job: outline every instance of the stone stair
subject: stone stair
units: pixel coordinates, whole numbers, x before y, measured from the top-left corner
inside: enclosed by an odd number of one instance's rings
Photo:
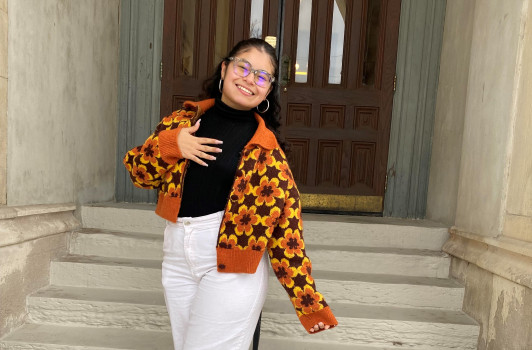
[[[313,262],[313,273],[319,291],[323,293],[340,323],[338,328],[310,336],[303,330],[285,293],[275,277],[271,276],[268,298],[263,311],[260,350],[419,349],[476,349],[479,329],[475,322],[461,311],[463,288],[448,277],[450,258],[439,251],[447,237],[447,229],[429,222],[383,218],[318,215],[304,214],[306,249]],[[153,215],[153,206],[107,204],[82,207],[83,230],[72,235],[69,255],[51,264],[51,284],[28,298],[28,323],[0,340],[0,349],[171,349],[171,337],[161,284],[162,234],[165,222]]]

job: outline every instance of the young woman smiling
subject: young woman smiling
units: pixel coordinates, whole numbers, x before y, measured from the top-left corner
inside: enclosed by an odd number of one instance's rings
[[[213,76],[204,82],[204,93],[209,99],[198,102],[186,102],[181,109],[164,118],[143,145],[134,148],[125,155],[124,162],[135,185],[142,188],[155,188],[160,190],[156,213],[167,220],[163,248],[164,253],[162,279],[171,325],[175,349],[199,350],[204,349],[248,349],[255,326],[266,298],[268,283],[268,257],[277,277],[287,292],[301,322],[309,333],[316,333],[336,326],[337,322],[322,295],[317,290],[311,274],[311,263],[305,252],[302,230],[300,198],[278,135],[280,105],[278,99],[278,65],[274,49],[262,39],[249,39],[238,43],[218,66]]]

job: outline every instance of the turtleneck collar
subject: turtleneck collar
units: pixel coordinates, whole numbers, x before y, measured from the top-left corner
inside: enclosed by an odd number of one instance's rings
[[[258,145],[265,149],[271,150],[279,146],[275,136],[272,131],[267,128],[263,119],[258,113],[253,112],[254,118],[258,125],[257,130],[246,146],[249,148],[254,146],[252,145]],[[196,102],[190,101],[185,101],[183,105],[184,113],[195,112],[193,117],[191,119],[191,126],[207,111],[213,107],[215,100],[212,98]]]
[[[227,105],[219,99],[216,99],[213,107],[212,112],[216,113],[222,117],[232,119],[246,121],[255,121],[254,114],[253,110],[238,110],[231,107]]]

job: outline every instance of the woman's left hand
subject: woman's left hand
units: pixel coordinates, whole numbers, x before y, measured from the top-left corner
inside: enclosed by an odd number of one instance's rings
[[[319,323],[315,325],[311,328],[308,330],[312,333],[319,330],[326,330],[330,328],[330,326],[329,325],[325,325],[321,322],[319,322]]]

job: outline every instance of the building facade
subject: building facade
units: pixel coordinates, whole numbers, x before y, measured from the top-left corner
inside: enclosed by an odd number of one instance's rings
[[[120,127],[119,121],[120,15],[121,1],[34,1],[0,0],[0,338],[24,322],[26,296],[48,283],[49,260],[66,253],[68,246],[68,232],[81,226],[76,208],[85,203],[113,201],[115,197]],[[483,0],[446,0],[445,15],[432,137],[430,162],[423,163],[429,175],[425,218],[449,225],[451,237],[442,249],[454,257],[450,274],[467,286],[463,309],[480,323],[481,327],[478,349],[526,349],[532,346],[532,259],[532,140],[532,64],[532,5],[530,0],[493,1]],[[417,1],[402,1],[402,10]]]

